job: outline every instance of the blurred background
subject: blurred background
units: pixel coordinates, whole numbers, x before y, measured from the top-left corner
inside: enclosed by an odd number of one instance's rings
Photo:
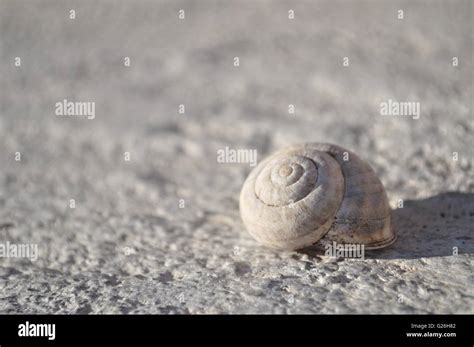
[[[0,258],[0,313],[350,313],[473,312],[472,239],[474,210],[473,139],[473,1],[113,1],[0,1],[0,242],[38,243],[39,260]],[[259,247],[245,232],[238,213],[238,197],[243,181],[251,169],[248,164],[217,164],[216,152],[222,148],[257,149],[259,160],[282,146],[306,141],[329,142],[346,147],[370,163],[386,187],[393,209],[401,198],[407,207],[395,214],[400,230],[399,244],[362,262],[340,262],[306,254],[278,254]],[[380,116],[380,103],[388,100],[420,102],[421,118]],[[63,100],[95,102],[95,118],[55,115],[55,104]],[[452,247],[459,247],[460,257],[452,257]],[[15,57],[21,57],[21,66],[15,66]],[[124,152],[130,153],[130,161],[124,160]],[[123,65],[126,57],[130,57],[130,66]],[[294,105],[294,115],[288,112],[289,105]],[[21,161],[14,160],[17,152],[21,152]]]

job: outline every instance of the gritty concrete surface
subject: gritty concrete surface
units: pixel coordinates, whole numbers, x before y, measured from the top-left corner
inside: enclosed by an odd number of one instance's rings
[[[0,313],[474,313],[473,241],[474,215],[472,1],[361,1],[347,2],[279,1],[154,1],[0,1],[0,242],[18,244],[38,244],[38,261],[22,258],[0,258]],[[367,252],[365,260],[328,258],[316,249],[290,253],[277,252],[260,247],[244,230],[237,207],[240,188],[251,168],[246,163],[216,163],[218,149],[258,149],[259,160],[282,146],[305,141],[331,142],[351,149],[371,164],[386,187],[393,209],[402,198],[405,207],[392,211],[400,238],[390,249]],[[421,118],[380,116],[380,103],[389,99],[421,102]],[[96,102],[96,117],[92,121],[80,116],[55,116],[55,103],[62,100]],[[178,9],[185,9],[186,20],[178,20]],[[295,20],[288,20],[288,9],[295,9]],[[125,56],[131,57],[131,67],[122,66]],[[404,20],[397,19],[397,9],[404,9]],[[69,19],[69,9],[76,9],[76,19]],[[21,67],[14,67],[14,57],[21,57]],[[233,57],[240,57],[240,67],[233,67]],[[295,104],[295,114],[288,114],[288,104]],[[185,104],[185,115],[178,114],[179,104]],[[341,64],[346,55],[351,63],[346,68]],[[76,199],[76,209],[69,208],[70,199]],[[452,58],[458,56],[459,66],[453,67]],[[124,161],[124,152],[130,152],[131,161]],[[15,152],[21,152],[21,161],[15,161]]]

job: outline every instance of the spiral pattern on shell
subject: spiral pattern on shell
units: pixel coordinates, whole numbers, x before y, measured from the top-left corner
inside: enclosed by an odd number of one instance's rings
[[[242,189],[240,199],[240,209],[242,218],[249,233],[262,244],[273,248],[293,250],[310,246],[324,237],[341,243],[362,243],[368,248],[381,248],[393,242],[395,238],[390,223],[390,210],[386,194],[383,186],[370,167],[354,154],[340,147],[327,144],[310,143],[278,151],[260,163],[249,175]]]

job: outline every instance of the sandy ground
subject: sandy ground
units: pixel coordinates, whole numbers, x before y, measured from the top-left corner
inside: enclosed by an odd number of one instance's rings
[[[473,240],[474,227],[473,94],[473,1],[362,1],[324,2],[302,1],[77,1],[0,1],[0,243],[38,245],[39,259],[0,257],[0,313],[474,313]],[[238,212],[238,197],[243,181],[251,169],[248,164],[216,163],[218,149],[257,149],[259,160],[278,148],[303,141],[331,142],[351,149],[371,164],[386,187],[400,239],[389,249],[367,253],[365,260],[328,258],[315,251],[280,253],[260,247],[245,231]],[[421,118],[380,115],[380,103],[389,99],[420,102]],[[96,102],[95,118],[55,115],[55,103],[63,100]],[[185,20],[178,20],[178,10],[185,9]],[[288,9],[295,9],[295,19],[288,20]],[[76,9],[76,19],[69,19],[69,9]],[[124,67],[124,57],[131,58],[131,67]],[[288,114],[288,104],[295,105],[295,114]],[[398,9],[404,9],[404,19],[397,19]],[[179,104],[185,104],[185,114],[178,114]],[[21,66],[14,67],[15,57],[21,57]],[[396,209],[398,199],[404,200],[404,207]],[[240,66],[234,67],[234,57],[240,57]],[[343,57],[349,57],[349,66],[343,66]],[[15,152],[21,152],[21,161],[15,161]],[[124,161],[124,152],[129,152],[131,161]],[[458,57],[459,65],[453,67],[453,57]]]

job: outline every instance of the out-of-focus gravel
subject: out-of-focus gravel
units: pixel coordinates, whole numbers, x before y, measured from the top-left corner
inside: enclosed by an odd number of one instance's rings
[[[473,98],[473,1],[350,2],[276,1],[101,1],[91,2],[0,0],[0,242],[38,244],[39,260],[0,258],[0,313],[474,313],[473,243],[474,223]],[[390,249],[368,252],[365,260],[328,258],[315,251],[280,253],[260,247],[244,230],[238,211],[238,195],[250,165],[216,163],[218,149],[257,149],[259,159],[284,146],[305,141],[331,142],[349,148],[371,164],[386,187],[393,208],[401,198],[405,207],[393,211],[400,238]],[[380,103],[389,99],[421,102],[421,118],[380,116]],[[96,102],[96,118],[55,116],[55,103],[62,100]],[[186,20],[178,20],[178,9],[185,9]],[[288,9],[295,9],[295,20],[288,20]],[[131,67],[122,66],[125,56],[131,57]],[[76,9],[76,20],[69,19],[69,9]],[[397,9],[404,9],[404,20],[397,19]],[[22,59],[21,67],[13,66],[15,56]],[[288,104],[295,104],[295,114],[288,114]],[[185,115],[178,114],[179,104],[185,104]],[[459,66],[453,68],[452,57],[459,57]],[[240,67],[233,67],[234,57],[240,57]],[[76,199],[76,209],[69,208],[70,199]],[[131,162],[124,161],[124,152],[130,152]],[[349,67],[341,65],[345,56],[349,57]],[[21,152],[21,161],[15,161],[15,152]]]

